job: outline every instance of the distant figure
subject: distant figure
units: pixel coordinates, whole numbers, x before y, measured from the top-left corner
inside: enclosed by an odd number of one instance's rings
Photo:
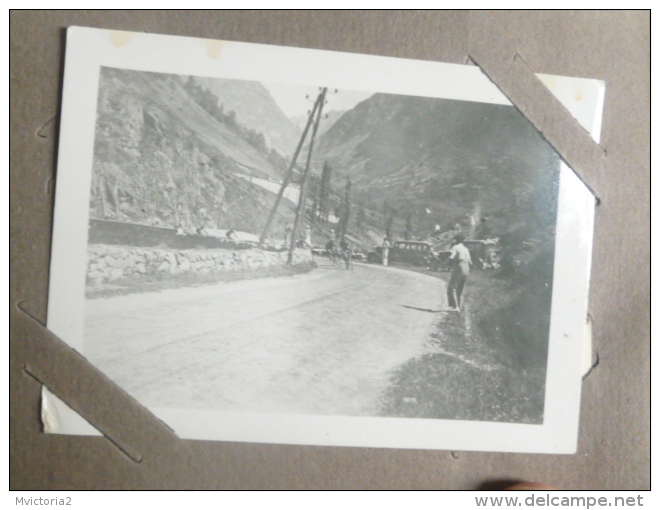
[[[450,280],[447,286],[447,294],[448,304],[450,308],[460,311],[460,307],[462,303],[462,295],[464,288],[472,263],[469,250],[462,244],[465,239],[463,235],[459,234],[454,237],[454,243],[450,251],[449,259],[452,263],[452,270]]]
[[[305,235],[304,242],[307,248],[311,249],[312,247],[311,232],[311,228],[308,226],[305,230]]]
[[[346,238],[342,236],[341,240],[339,245],[341,254],[345,262],[346,269],[350,269],[351,262],[352,246]]]
[[[326,251],[329,259],[333,264],[336,264],[337,260],[337,246],[335,242],[334,237],[333,237],[328,240],[328,241],[325,246]]]
[[[290,246],[291,242],[291,237],[293,229],[291,225],[287,224],[285,227],[285,243],[287,247]]]
[[[330,254],[331,253],[335,250],[336,246],[334,240],[333,238],[329,239],[325,246],[326,251]]]
[[[385,237],[383,242],[382,251],[382,258],[383,266],[388,266],[389,248],[390,250],[391,245],[388,237]]]
[[[184,235],[184,231],[183,226],[180,222],[176,227],[176,235]]]
[[[236,239],[236,235],[235,231],[231,226],[230,229],[226,232],[225,236],[226,234],[227,239],[231,240],[235,240]]]
[[[208,235],[208,233],[205,228],[203,224],[197,228],[196,233],[199,235]]]

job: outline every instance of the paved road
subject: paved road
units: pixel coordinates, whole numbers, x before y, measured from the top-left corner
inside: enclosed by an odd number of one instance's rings
[[[308,274],[289,277],[243,281],[86,301],[85,356],[143,404],[156,407],[215,409],[230,411],[352,415],[374,415],[394,369],[420,353],[440,314],[422,311],[431,307],[437,310],[444,294],[444,284],[441,280],[405,270],[356,263],[353,271],[333,267],[324,259],[317,259],[319,267]]]

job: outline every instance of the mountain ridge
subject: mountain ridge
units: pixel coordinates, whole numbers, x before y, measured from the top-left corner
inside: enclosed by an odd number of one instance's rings
[[[460,224],[468,233],[486,215],[497,232],[504,232],[521,227],[532,233],[554,226],[559,156],[514,107],[377,93],[347,111],[330,112],[331,121],[316,138],[305,217],[316,222],[321,168],[326,162],[332,169],[332,190],[325,212],[339,216],[346,183],[351,180],[349,232],[368,244],[387,230],[387,216],[394,216],[391,234],[396,237],[424,238],[439,224],[444,231]],[[204,86],[211,79],[102,68],[98,104],[91,203],[92,216],[173,225],[183,222],[194,227],[204,224],[260,234],[275,196],[249,180],[249,176],[280,182],[290,161],[269,146],[266,134],[243,123],[251,116],[253,124],[260,128],[258,110],[268,109],[267,117],[276,120],[284,116],[262,83],[219,81],[219,87]],[[261,97],[250,114],[234,111],[213,92],[222,88],[226,98],[233,94],[248,98]],[[293,204],[284,204],[278,211],[275,229],[280,231],[291,220]],[[322,231],[328,235],[331,224]],[[298,158],[299,169],[305,158]]]
[[[231,116],[213,115],[185,77],[103,67],[100,74],[90,208],[91,217],[134,221],[172,226],[182,224],[193,230],[203,224],[209,227],[232,228],[259,233],[272,206],[273,194],[235,175],[240,174],[280,180],[286,165],[282,157],[268,150],[254,132],[242,126]],[[291,221],[291,208],[283,207],[278,212],[277,225]]]
[[[289,156],[294,152],[300,137],[302,130],[292,122],[281,110],[266,87],[261,83],[253,81],[195,77],[197,83],[209,90],[218,98],[218,102],[224,105],[224,110],[233,110],[236,114],[237,120],[247,127],[256,130],[264,135],[269,148],[274,148],[284,156]]]
[[[543,197],[556,185],[559,159],[556,153],[528,121],[514,107],[439,99],[378,93],[357,105],[345,114],[319,138],[316,151],[317,160],[328,161],[338,176],[351,178],[354,182],[356,199],[374,210],[379,210],[385,202],[401,210],[403,215],[411,214],[422,230],[427,230],[436,222],[447,227],[468,220],[473,223],[486,215],[499,217],[500,227],[524,222],[530,213],[544,225],[554,221],[553,204],[545,204]]]

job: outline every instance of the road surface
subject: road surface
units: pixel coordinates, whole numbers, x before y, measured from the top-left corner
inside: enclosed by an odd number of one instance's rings
[[[444,295],[444,283],[436,278],[396,268],[357,264],[352,271],[334,267],[325,259],[317,258],[318,268],[304,275],[243,281],[87,300],[86,309],[84,355],[140,402],[152,407],[211,409],[227,411],[351,415],[376,415],[393,373],[399,366],[422,352],[440,314],[423,311],[430,308],[438,309]]]

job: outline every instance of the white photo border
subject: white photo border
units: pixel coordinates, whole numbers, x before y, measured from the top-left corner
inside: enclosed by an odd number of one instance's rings
[[[67,36],[48,309],[48,328],[66,343],[83,354],[83,342],[89,206],[99,76],[101,66],[153,72],[271,82],[288,82],[292,84],[432,97],[506,105],[512,104],[477,67],[285,47],[74,27],[70,27]],[[455,420],[231,413],[201,410],[148,408],[182,438],[265,443],[543,453],[574,453],[577,448],[581,382],[581,355],[585,338],[595,198],[571,169],[561,163],[556,244],[544,416],[543,424],[536,425]],[[602,104],[602,82],[555,77],[555,81],[576,80],[588,91],[588,100],[575,105],[587,131],[599,130]]]

